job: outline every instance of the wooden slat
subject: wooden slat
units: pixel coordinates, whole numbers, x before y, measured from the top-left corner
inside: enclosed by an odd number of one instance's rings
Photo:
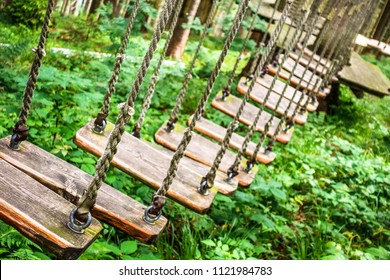
[[[313,61],[314,59],[317,63],[318,62],[326,67],[330,67],[331,63],[328,59],[322,58],[318,55],[313,53],[314,52],[307,48],[304,48],[303,50],[303,46],[301,44],[297,44],[297,49],[301,51],[304,50],[304,54],[308,57],[313,57]]]
[[[345,65],[338,75],[340,82],[352,87],[381,97],[390,95],[390,81],[381,71],[378,67],[373,64],[366,61],[360,57],[360,55],[355,52],[352,52],[350,63],[350,65]]]
[[[277,79],[272,89],[276,94],[282,95],[285,86],[287,85],[287,87],[285,93],[283,94],[284,98],[289,99],[289,100],[293,99],[294,103],[298,104],[299,101],[303,93],[299,90],[295,93],[296,89],[290,85],[286,84],[286,82],[281,80]],[[260,78],[260,76],[256,81],[257,83],[267,88],[267,89],[271,87],[274,76],[272,76],[268,74],[267,74],[263,76],[265,77]],[[316,110],[318,106],[318,102],[314,103],[313,105],[310,101],[306,107],[309,112],[315,111]],[[301,103],[300,103],[302,107],[306,102],[308,97],[308,96],[305,95],[302,99]]]
[[[271,91],[266,103],[265,106],[272,110],[273,110],[282,115],[286,112],[287,108],[289,108],[287,112],[287,116],[290,117],[294,114],[294,110],[297,108],[297,104],[293,102],[290,106],[291,100],[283,97],[281,101],[277,107],[281,95],[275,93],[275,92]],[[266,96],[267,96],[269,89],[257,83],[256,82],[250,95],[251,99],[258,103],[263,104]],[[249,85],[245,85],[245,78],[243,78],[239,81],[237,89],[241,94],[246,95]],[[307,114],[296,114],[294,119],[297,124],[304,124],[307,119]],[[297,110],[299,111],[299,107]]]
[[[238,186],[238,182],[234,177],[230,183],[226,182],[227,177],[226,173],[220,172],[222,171],[217,171],[217,175],[214,184],[218,188],[218,192],[227,195],[234,193]],[[188,168],[189,168],[196,173],[202,176],[206,175],[210,168],[210,167],[200,162],[194,160],[188,157],[184,156],[180,162],[184,164]],[[151,143],[144,140],[143,142],[171,158],[175,152],[155,143]]]
[[[329,90],[325,88],[325,93],[320,90],[319,91],[320,81],[317,85],[317,88],[314,88],[314,84],[315,82],[309,84],[306,82],[295,76],[292,76],[290,80],[290,77],[290,73],[283,69],[284,70],[280,71],[278,76],[286,81],[291,80],[290,81],[290,85],[294,87],[298,86],[298,88],[302,91],[306,89],[306,90],[311,91],[318,95],[323,96],[328,94]],[[278,70],[271,65],[269,65],[268,68],[268,73],[272,75],[276,75],[277,71]]]
[[[220,148],[219,145],[195,133],[193,133],[192,139],[185,151],[185,155],[191,158],[209,166],[212,166],[215,158]],[[175,124],[175,129],[171,132],[167,132],[163,126],[156,132],[155,137],[156,142],[172,150],[176,150],[182,139],[184,134],[185,128],[179,124]],[[237,179],[240,186],[249,186],[253,182],[256,172],[248,174],[243,170],[246,166],[246,160],[243,159],[240,165],[239,174],[234,178]],[[228,169],[234,162],[236,156],[232,151],[227,150],[218,169],[226,173]]]
[[[136,138],[128,133],[124,133],[118,146],[118,150],[113,160],[112,165],[118,168],[154,189],[159,189],[167,175],[167,172],[170,165],[171,159],[167,156]],[[218,190],[216,186],[211,187],[209,196],[204,196],[197,191],[199,185],[201,181],[202,177],[191,170],[181,163],[176,174],[177,175],[169,189],[167,196],[172,199],[190,209],[198,213],[203,214],[207,213]],[[101,156],[107,144],[108,136],[114,128],[112,123],[107,124],[104,135],[98,135],[92,132],[93,120],[78,131],[74,139],[75,144],[87,151],[97,156]]]
[[[226,134],[227,129],[212,122],[204,118],[197,121],[195,128],[197,131],[211,138],[221,142]],[[265,149],[261,148],[259,153],[256,158],[258,162],[262,163],[267,164],[271,163],[277,156],[272,152],[268,153],[269,154],[264,154],[264,150]],[[229,143],[230,147],[239,150],[243,144],[245,138],[235,133],[233,133]],[[249,156],[253,156],[254,151],[256,147],[256,144],[250,141],[246,150],[245,154]],[[191,123],[193,115],[191,116],[188,122]]]
[[[299,58],[299,56],[293,52],[291,52],[290,51],[289,56],[296,61],[299,59],[299,63],[303,66],[305,67],[305,66],[309,65],[309,69],[319,75],[323,75],[323,72],[324,74],[326,70],[324,70],[325,66],[321,64],[314,61],[313,61],[309,63],[309,60],[303,57]]]
[[[0,158],[0,219],[14,227],[29,239],[52,252],[62,259],[77,259],[84,251],[97,237],[102,229],[102,225],[93,217],[91,225],[87,228],[83,234],[76,234],[67,227],[70,212],[74,209],[74,205],[64,199],[5,161]]]
[[[82,195],[92,180],[92,176],[70,164],[26,141],[22,143],[20,151],[13,151],[6,146],[9,141],[9,137],[0,140],[0,157],[7,161],[42,184],[48,187],[74,204],[77,204]],[[104,183],[98,191],[97,201],[92,211],[92,215],[101,220],[106,222],[142,242],[147,243],[153,243],[163,230],[167,222],[166,218],[162,217],[153,225],[147,224],[142,219],[146,206]]]
[[[224,102],[219,94],[212,100],[212,106],[221,111],[233,117],[235,116],[240,106],[242,100],[237,97],[229,95]],[[258,113],[259,109],[255,106],[251,104],[247,103],[239,119],[239,121],[249,126],[252,125]],[[263,132],[266,124],[271,118],[271,114],[263,110],[261,114],[260,120],[258,121],[257,128],[258,131]],[[281,143],[286,143],[290,141],[292,135],[292,131],[287,132],[282,132],[277,135],[276,140]],[[281,120],[276,117],[274,117],[267,134],[270,138],[273,136],[278,125]]]
[[[299,86],[299,89],[302,90],[306,89],[312,91],[313,91],[313,85],[311,82],[310,84],[304,80],[301,81],[300,77],[295,76],[293,72],[293,75],[290,80],[290,85],[294,87]],[[286,81],[290,78],[290,72],[284,69],[283,68],[280,72],[279,70],[279,77]],[[277,68],[273,67],[272,65],[268,65],[268,73],[272,75],[275,75],[277,71]]]
[[[287,71],[291,73],[295,66],[294,75],[299,78],[303,76],[303,81],[308,82],[310,82],[310,84],[314,85],[316,80],[318,79],[320,84],[322,80],[322,78],[312,72],[309,68],[305,71],[306,67],[303,66],[291,58],[287,58],[282,67]],[[305,74],[305,75],[302,74],[306,73]]]

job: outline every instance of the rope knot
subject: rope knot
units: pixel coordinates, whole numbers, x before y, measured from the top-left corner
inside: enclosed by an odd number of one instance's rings
[[[131,107],[125,102],[118,104],[118,108],[121,110],[124,110],[124,114],[128,114],[126,115],[130,116],[134,115],[135,111],[134,108]]]
[[[162,213],[162,209],[165,204],[165,196],[154,194],[152,198],[152,200],[151,204],[145,211],[143,218],[143,220],[149,224],[153,224],[161,217]]]
[[[11,139],[9,144],[8,147],[14,150],[19,150],[19,146],[22,141],[26,140],[29,134],[28,131],[29,129],[27,125],[23,124],[22,124],[18,122],[13,128],[13,134],[11,137]]]
[[[39,47],[39,46],[35,46],[37,47],[32,48],[32,50],[35,54],[36,53],[41,57],[45,57],[46,55],[46,51],[42,48]]]

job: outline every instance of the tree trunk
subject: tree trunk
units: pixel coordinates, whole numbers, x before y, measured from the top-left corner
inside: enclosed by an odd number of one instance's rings
[[[164,5],[165,0],[155,0],[150,4],[157,10],[157,14],[160,14],[162,9]],[[156,18],[148,17],[147,20],[147,24],[153,27],[155,29],[158,22],[158,20]],[[150,2],[150,1],[151,0],[147,1]]]
[[[121,5],[119,13],[119,16],[124,17],[125,17],[127,11],[129,7],[130,0],[125,0],[123,4]]]
[[[373,38],[379,41],[387,41],[387,35],[390,23],[390,1],[387,1],[387,2],[381,13],[381,14],[377,22],[376,27],[373,34]]]
[[[86,0],[84,3],[83,12],[85,16],[88,16],[89,15],[92,2],[92,0]]]
[[[64,0],[62,6],[61,11],[62,15],[67,16],[69,15],[71,7],[71,0]]]
[[[200,5],[197,12],[196,17],[200,17],[199,18],[202,24],[205,24],[208,16],[212,7],[212,1],[201,1]]]
[[[102,0],[92,0],[89,12],[89,14],[95,14],[97,10],[100,6],[102,4]]]
[[[181,26],[184,23],[189,25],[194,18],[200,4],[201,0],[185,0],[176,26],[170,43],[168,48],[167,55],[170,57],[178,59],[181,57],[184,52],[185,47],[190,33],[190,29],[185,29]]]
[[[121,5],[120,0],[113,0],[111,1],[112,5],[112,16],[114,17],[118,17],[120,15]]]

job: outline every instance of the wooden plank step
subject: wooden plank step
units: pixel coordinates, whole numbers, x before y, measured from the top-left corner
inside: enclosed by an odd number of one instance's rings
[[[280,95],[282,95],[284,88],[287,85],[287,87],[285,93],[283,94],[284,98],[286,98],[290,100],[293,98],[294,103],[298,104],[299,101],[302,95],[302,91],[298,90],[294,97],[295,88],[291,86],[291,85],[286,84],[286,82],[279,79],[277,79],[272,89],[276,93]],[[255,81],[259,84],[267,88],[267,89],[271,87],[274,77],[274,76],[267,74],[266,74],[262,77],[260,77]],[[318,102],[317,101],[314,105],[310,102],[309,102],[306,108],[309,112],[311,112],[316,110],[318,106]],[[305,95],[301,101],[301,105],[304,105],[306,103],[308,96]]]
[[[315,74],[307,68],[306,73],[305,72],[305,67],[298,63],[294,60],[292,58],[288,58],[285,62],[282,67],[289,73],[291,73],[295,66],[294,74],[295,76],[299,78],[303,76],[303,81],[309,83],[309,81],[311,85],[314,85],[316,80],[318,79],[320,83],[322,80],[322,78]],[[296,66],[294,65],[297,64]]]
[[[20,151],[13,151],[7,147],[10,137],[7,137],[0,140],[0,157],[71,202],[76,205],[82,195],[87,188],[93,177],[67,162],[26,141],[22,142]],[[98,192],[97,200],[95,206],[92,211],[93,216],[115,227],[129,235],[144,243],[154,243],[159,235],[163,230],[167,222],[166,218],[162,216],[156,223],[152,225],[146,223],[142,220],[146,206],[133,199],[127,195],[103,183]]]
[[[296,61],[299,59],[299,62],[302,66],[306,67],[308,64],[310,70],[315,72],[318,75],[323,75],[324,72],[325,74],[325,66],[314,61],[313,61],[309,63],[309,60],[303,57],[299,58],[299,56],[293,52],[290,52],[289,55],[292,59]]]
[[[69,219],[69,215],[75,206],[13,166],[0,158],[0,219],[4,221],[15,228],[25,236],[34,242],[53,253],[61,259],[77,259],[85,250],[98,236],[103,227],[94,217],[90,225],[82,235],[74,232],[67,227]]]
[[[266,103],[265,106],[272,110],[273,110],[282,115],[285,113],[290,104],[291,100],[283,97],[277,108],[276,107],[281,95],[275,93],[275,92],[271,91]],[[267,96],[269,89],[257,83],[255,83],[250,96],[251,99],[258,103],[263,104],[266,96]],[[245,84],[245,78],[241,78],[238,84],[237,91],[244,95],[246,94],[249,86]],[[307,119],[307,114],[297,114],[294,118],[295,122],[299,124],[304,124]],[[297,105],[296,103],[292,103],[290,107],[287,112],[287,116],[290,117],[294,114],[294,110],[296,109]]]
[[[350,65],[345,65],[338,75],[340,82],[349,86],[354,90],[358,90],[362,91],[379,96],[379,97],[388,96],[390,95],[390,81],[382,72],[378,67],[373,64],[369,62],[364,60],[358,53],[352,52],[350,61]]]
[[[311,50],[307,48],[303,48],[303,47],[302,44],[297,44],[297,49],[301,51],[303,49],[304,53],[308,58],[313,57],[313,61],[314,59],[317,63],[318,62],[324,66],[329,68],[331,66],[331,62],[327,59],[325,58],[321,58],[318,54],[314,54]]]
[[[219,145],[205,138],[198,134],[193,133],[192,139],[185,151],[185,155],[191,158],[211,167],[220,148]],[[176,123],[173,131],[168,133],[165,129],[165,124],[156,132],[155,137],[156,142],[172,150],[176,151],[176,150],[180,143],[184,134],[185,127]],[[241,162],[240,167],[239,174],[234,178],[238,180],[239,185],[244,187],[248,186],[253,182],[256,172],[247,173],[244,171],[247,162],[244,158]],[[228,169],[233,163],[237,155],[228,150],[224,156],[219,167],[220,170],[226,173]]]
[[[167,156],[128,133],[124,133],[118,146],[118,150],[112,162],[112,165],[146,184],[156,190],[160,188],[167,174],[171,159]],[[214,185],[209,191],[209,195],[205,196],[199,193],[197,190],[202,178],[203,177],[193,172],[183,164],[180,164],[175,178],[167,194],[168,197],[190,209],[200,214],[204,214],[208,212],[211,206],[213,200],[218,190]],[[104,151],[108,140],[108,136],[114,128],[113,123],[107,123],[104,135],[98,135],[92,132],[93,121],[91,121],[77,132],[74,141],[77,146],[95,155],[100,157]]]
[[[217,170],[217,175],[215,179],[215,184],[218,188],[218,192],[225,195],[229,195],[233,193],[237,190],[238,185],[238,181],[234,178],[230,182],[226,182],[227,174]],[[188,157],[184,156],[181,160],[182,163],[189,168],[200,175],[205,176],[210,168],[210,167],[200,162],[194,160]],[[171,158],[175,152],[155,143],[148,142],[146,141],[142,141],[146,144],[149,145]]]
[[[295,76],[293,76],[290,80],[290,85],[294,87],[298,86],[298,88],[302,91],[306,89],[315,93],[321,96],[326,95],[329,93],[329,89],[325,89],[325,91],[323,94],[318,88],[319,84],[318,83],[317,88],[314,88],[314,83],[316,82],[308,84],[306,81],[301,81],[301,79]],[[279,72],[279,77],[285,80],[285,81],[289,81],[290,73],[284,70],[283,70]],[[277,71],[278,70],[271,65],[269,65],[268,69],[268,73],[272,74],[270,75],[275,75]]]
[[[200,118],[196,123],[195,130],[207,136],[220,142],[222,142],[224,137],[226,134],[227,129],[208,120],[204,118]],[[267,164],[271,163],[277,156],[272,152],[268,153],[269,154],[264,154],[264,150],[265,149],[261,148],[259,153],[256,158],[258,162],[262,163]],[[230,147],[239,150],[243,144],[245,138],[235,133],[233,133],[229,143]],[[251,157],[253,155],[256,145],[254,142],[249,142],[245,154]],[[192,120],[193,116],[191,116],[188,122],[190,124]]]
[[[229,95],[223,102],[221,94],[219,94],[212,100],[212,106],[217,109],[233,117],[235,116],[241,104],[242,100],[235,96]],[[247,103],[239,119],[239,121],[249,126],[252,125],[260,109],[251,104]],[[262,111],[260,119],[257,125],[257,130],[263,133],[266,124],[270,120],[271,116],[268,112]],[[277,136],[276,140],[281,143],[286,143],[290,141],[292,134],[293,130],[286,132],[281,131]],[[273,136],[277,127],[281,120],[276,117],[274,117],[267,134],[270,138]]]

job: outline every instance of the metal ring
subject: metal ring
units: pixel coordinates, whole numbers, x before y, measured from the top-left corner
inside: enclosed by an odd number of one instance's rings
[[[152,215],[151,216],[150,211],[153,207],[154,206],[150,206],[145,209],[144,216],[142,217],[145,222],[152,225],[161,217],[162,213],[161,211],[156,215]]]
[[[17,134],[15,132],[11,137],[10,143],[7,146],[11,149],[17,151],[21,150],[20,149],[19,144],[20,146],[21,141],[17,141],[16,138],[17,138]]]
[[[67,224],[68,228],[72,230],[73,232],[81,234],[84,233],[84,229],[85,229],[90,226],[90,225],[92,221],[92,216],[90,212],[88,214],[87,221],[84,223],[82,223],[76,220],[74,216],[77,211],[77,207],[71,211],[69,218],[69,222]]]
[[[102,135],[104,132],[106,126],[106,122],[104,119],[102,122],[102,125],[99,125],[95,123],[93,127],[92,126],[92,131],[95,133],[99,135]]]
[[[198,192],[203,195],[206,196],[210,195],[209,194],[207,180],[205,179],[206,180],[202,180],[200,187],[198,188]]]

